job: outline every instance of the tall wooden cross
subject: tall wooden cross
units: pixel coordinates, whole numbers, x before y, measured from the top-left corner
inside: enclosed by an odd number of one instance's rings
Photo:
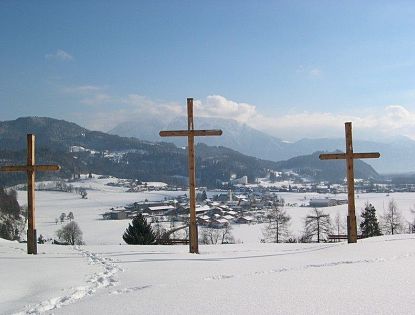
[[[355,212],[355,206],[354,183],[354,159],[373,158],[379,158],[380,156],[379,152],[365,153],[353,153],[352,134],[352,122],[346,122],[345,125],[346,149],[346,153],[334,154],[320,154],[319,158],[322,160],[342,159],[346,159],[347,171],[348,201],[347,232],[348,230],[348,243],[357,243],[357,228]]]
[[[35,165],[35,136],[32,134],[28,134],[27,137],[27,165],[7,166],[0,167],[0,171],[7,172],[27,172],[27,178],[28,180],[27,185],[28,207],[28,219],[27,242],[27,254],[37,254],[37,239],[35,225],[35,171],[55,171],[60,170],[60,165]]]
[[[196,185],[195,180],[195,160],[194,137],[197,136],[218,136],[222,135],[222,130],[194,130],[193,113],[193,98],[188,98],[187,101],[188,126],[187,130],[160,131],[159,135],[162,137],[183,136],[188,137],[188,163],[190,206],[189,238],[190,253],[198,253],[198,234],[196,218],[196,196],[195,189]]]

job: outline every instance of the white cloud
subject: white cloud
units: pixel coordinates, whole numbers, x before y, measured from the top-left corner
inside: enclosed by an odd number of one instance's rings
[[[219,117],[233,119],[246,124],[254,128],[283,139],[294,140],[303,138],[340,137],[344,137],[344,123],[350,121],[358,132],[359,137],[371,139],[401,135],[408,136],[415,139],[415,113],[400,105],[392,105],[367,111],[363,114],[332,113],[328,112],[302,112],[291,114],[286,114],[271,116],[262,114],[258,111],[256,106],[244,103],[240,103],[229,100],[222,96],[214,95],[208,97],[203,101],[195,101],[197,113],[195,114],[202,116]]]
[[[48,60],[53,60],[66,61],[70,61],[74,59],[72,55],[65,51],[61,49],[58,49],[56,52],[47,54],[46,53],[45,58]]]
[[[283,113],[281,109],[279,114],[273,115],[266,115],[260,112],[255,105],[231,100],[219,95],[211,95],[202,100],[194,99],[195,111],[195,116],[216,117],[235,120],[272,135],[285,140],[297,140],[303,138],[344,137],[344,123],[348,121],[352,122],[357,135],[361,139],[377,139],[400,135],[405,135],[415,139],[415,113],[400,105],[392,105],[381,108],[366,109],[364,113],[353,113],[311,112]],[[138,94],[130,94],[124,97],[114,97],[108,94],[105,88],[91,85],[65,88],[66,92],[73,93],[80,96],[80,103],[89,105],[108,104],[117,106],[117,110],[108,110],[95,111],[92,117],[83,116],[89,123],[90,128],[106,131],[125,121],[132,121],[137,118],[145,116],[151,119],[156,119],[166,122],[177,116],[186,116],[186,104],[185,99],[182,103],[153,100]]]
[[[194,102],[195,110],[199,116],[215,117],[230,118],[244,123],[253,117],[257,115],[255,106],[245,103],[240,103],[226,99],[225,97],[218,95],[212,95],[207,97],[205,101],[195,100]]]

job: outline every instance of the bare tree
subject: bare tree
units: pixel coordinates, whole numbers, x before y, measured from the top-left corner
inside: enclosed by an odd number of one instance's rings
[[[346,233],[345,228],[345,224],[344,219],[343,221],[338,211],[334,219],[334,227],[333,227],[337,233],[337,235],[340,235]]]
[[[73,212],[69,212],[67,216],[67,217],[71,222],[74,218],[74,216]]]
[[[201,240],[203,244],[215,244],[222,243],[220,244],[234,243],[234,238],[232,235],[231,231],[232,229],[230,224],[225,224],[224,226],[220,228],[210,227],[206,227],[202,228],[201,235]]]
[[[217,244],[221,236],[220,230],[216,228],[210,227],[204,227],[201,232],[202,242],[204,244]]]
[[[330,233],[332,225],[331,222],[330,215],[325,213],[321,210],[314,208],[311,214],[306,216],[305,223],[305,238],[310,240],[314,237],[316,237],[318,242],[323,239],[326,235]]]
[[[402,216],[397,206],[397,205],[396,201],[392,199],[389,203],[388,207],[385,211],[383,216],[381,217],[382,225],[382,229],[385,235],[386,234],[397,234],[401,233],[404,227]]]
[[[66,217],[66,214],[65,213],[61,213],[60,217],[59,217],[61,224],[65,221]]]
[[[235,241],[231,231],[232,231],[232,228],[230,224],[225,224],[223,228],[221,229],[222,231],[221,243],[224,244],[234,243]]]
[[[83,244],[82,237],[82,232],[78,225],[75,221],[72,221],[64,226],[56,232],[57,235],[59,239],[71,245],[79,245]]]
[[[289,236],[288,228],[291,218],[284,209],[277,207],[279,206],[274,206],[274,207],[267,216],[268,224],[263,232],[264,238],[268,241],[278,243],[282,241]]]

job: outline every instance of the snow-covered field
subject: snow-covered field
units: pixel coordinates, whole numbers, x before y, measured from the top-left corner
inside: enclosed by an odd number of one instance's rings
[[[169,195],[183,194],[183,192],[167,192],[127,193],[125,188],[104,185],[111,179],[95,179],[78,182],[78,186],[88,187],[88,199],[81,199],[78,194],[40,191],[36,193],[36,214],[38,234],[53,238],[61,225],[54,222],[59,213],[72,211],[83,232],[86,246],[75,247],[46,244],[39,246],[37,256],[26,255],[26,244],[0,240],[0,314],[139,314],[363,314],[413,314],[415,247],[415,234],[379,237],[360,241],[356,244],[338,243],[312,244],[260,244],[263,225],[234,225],[233,234],[240,244],[200,246],[200,255],[188,254],[188,246],[125,246],[121,237],[130,220],[102,221],[100,214],[111,208],[146,199],[159,200]],[[380,215],[393,197],[407,221],[413,221],[411,209],[415,203],[415,194],[396,193],[389,196],[382,194],[360,194],[356,201],[358,213],[367,201],[374,204]],[[285,207],[292,218],[291,231],[297,235],[301,234],[304,218],[311,208],[299,206],[320,195],[283,193],[286,203],[298,205]],[[346,217],[347,205],[325,208],[333,217],[338,213]],[[25,192],[19,192],[18,198],[21,205],[26,202]],[[336,196],[339,200],[347,196]]]
[[[0,314],[36,314],[40,313],[55,314],[313,314],[413,314],[415,247],[415,235],[400,235],[363,240],[356,244],[338,243],[316,244],[247,244],[200,246],[201,255],[189,254],[187,246],[149,246],[99,245],[76,248],[46,244],[39,246],[39,256],[30,256],[24,253],[25,245],[7,241],[0,241],[0,266],[1,270],[0,293]]]
[[[184,195],[185,191],[126,192],[126,188],[105,185],[109,182],[114,182],[114,178],[107,178],[103,179],[93,178],[74,183],[75,186],[88,188],[88,199],[81,199],[80,195],[73,193],[42,191],[36,191],[36,219],[37,235],[41,234],[46,238],[56,238],[56,231],[61,227],[60,223],[55,224],[55,220],[63,212],[67,214],[72,211],[75,217],[75,221],[79,224],[84,235],[84,240],[87,245],[123,244],[122,235],[128,225],[129,220],[102,220],[101,214],[113,207],[121,207],[133,202],[146,200],[156,201],[173,196]],[[360,211],[364,208],[366,202],[372,203],[377,210],[378,217],[383,214],[384,209],[386,209],[390,200],[395,200],[406,221],[413,222],[414,215],[409,209],[415,209],[415,193],[391,193],[388,197],[384,194],[368,193],[370,194],[358,194],[356,200],[356,214],[359,220]],[[290,231],[296,237],[300,236],[304,228],[304,218],[311,209],[310,207],[299,207],[303,204],[308,204],[309,200],[315,198],[333,197],[339,199],[347,199],[346,194],[332,195],[325,195],[309,193],[305,194],[299,193],[280,193],[279,196],[285,199],[286,204],[296,204],[296,206],[286,206],[285,210],[292,217]],[[262,231],[265,226],[264,224],[256,224],[252,225],[233,225],[233,234],[236,240],[243,243],[257,243],[263,238]],[[341,205],[322,209],[330,215],[333,220],[338,212],[343,220],[343,226],[346,227],[347,205]],[[18,191],[18,202],[22,205],[27,203],[26,191]]]

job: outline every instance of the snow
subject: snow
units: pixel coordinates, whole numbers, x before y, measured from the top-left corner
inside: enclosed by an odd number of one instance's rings
[[[357,244],[337,243],[307,244],[261,244],[263,224],[232,224],[232,233],[237,243],[232,245],[200,245],[200,255],[188,254],[188,246],[125,246],[121,237],[130,220],[102,220],[100,215],[110,209],[146,199],[155,201],[179,195],[184,192],[155,191],[151,192],[126,192],[126,188],[106,185],[116,179],[95,177],[91,179],[83,179],[76,185],[88,188],[88,199],[83,199],[75,193],[36,191],[36,220],[38,234],[53,238],[61,225],[54,222],[59,213],[72,211],[84,234],[85,246],[77,247],[39,244],[37,256],[26,255],[26,244],[0,240],[0,314],[155,314],[293,314],[408,314],[413,312],[415,248],[415,233],[359,240]],[[414,193],[392,193],[388,196],[384,194],[358,194],[356,201],[357,215],[367,201],[375,205],[379,217],[392,199],[396,201],[406,220],[413,221]],[[311,208],[300,206],[314,198],[347,199],[345,194],[333,195],[280,193],[288,205],[284,209],[292,216],[291,232],[299,236],[303,228],[304,218]],[[344,221],[348,205],[339,205],[322,209],[333,217],[339,213]],[[18,198],[21,205],[26,202],[26,193],[19,191]]]
[[[339,243],[317,244],[244,244],[200,246],[201,255],[189,254],[187,246],[145,246],[107,245],[85,246],[80,248],[51,245],[39,245],[40,255],[30,256],[24,253],[24,244],[0,241],[0,261],[2,273],[0,307],[0,314],[53,314],[128,314],[249,314],[254,312],[258,314],[409,314],[413,311],[415,248],[415,235],[398,235],[361,240],[356,244]]]

